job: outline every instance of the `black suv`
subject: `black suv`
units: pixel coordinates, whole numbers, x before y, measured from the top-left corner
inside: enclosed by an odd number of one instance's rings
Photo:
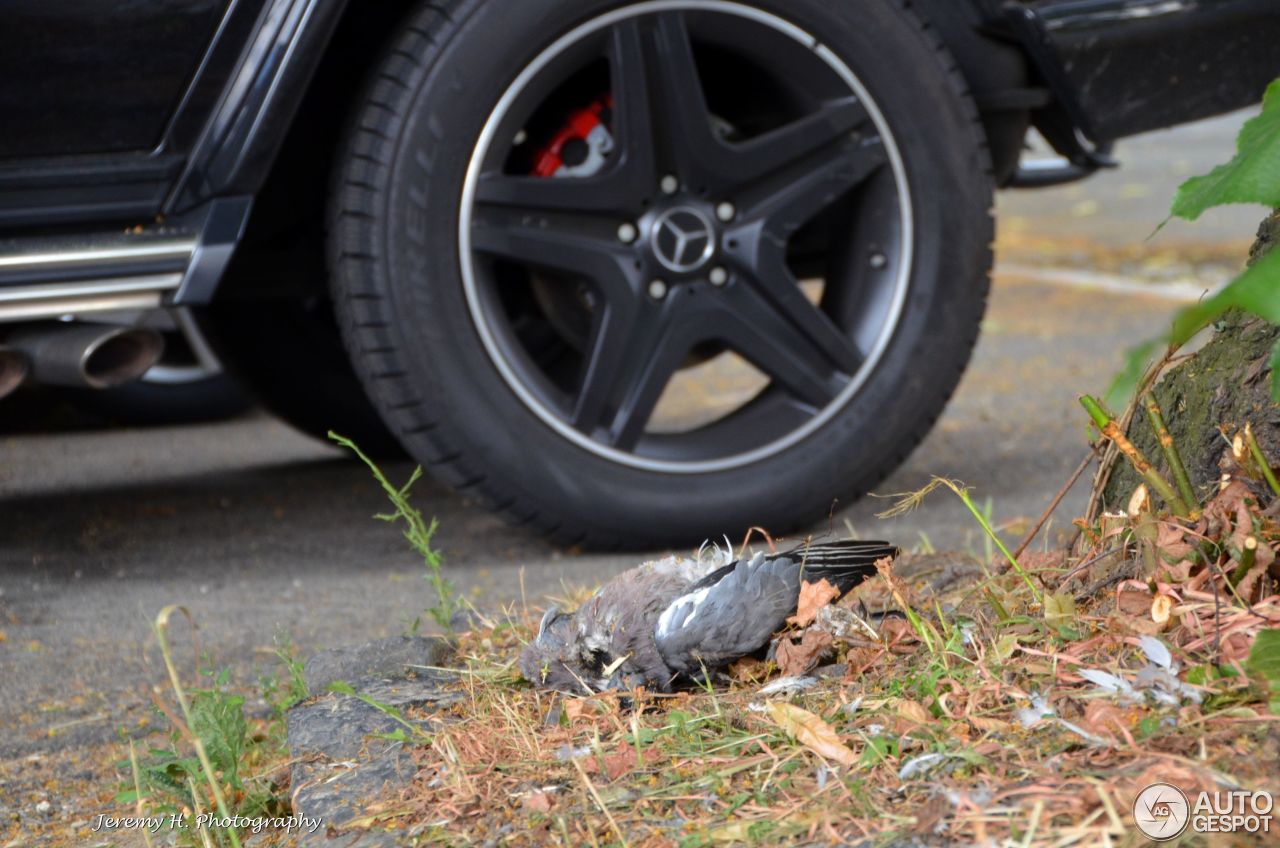
[[[503,515],[570,544],[628,545],[683,541],[762,522],[778,530],[825,514],[836,497],[854,498],[891,471],[928,432],[964,370],[983,312],[991,263],[993,189],[1065,182],[1107,165],[1112,140],[1249,105],[1280,70],[1280,5],[1271,0],[540,0],[147,0],[143,2],[9,0],[0,12],[0,392],[24,380],[105,387],[184,366],[196,385],[224,363],[276,413],[313,435],[336,430],[379,454],[404,450],[447,484],[480,497]],[[1031,125],[1062,155],[1046,168],[1019,163]]]

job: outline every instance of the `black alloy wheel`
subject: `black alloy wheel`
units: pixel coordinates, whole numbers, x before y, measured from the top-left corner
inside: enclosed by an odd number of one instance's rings
[[[333,210],[331,254],[340,324],[369,394],[408,449],[449,483],[478,491],[500,510],[566,540],[602,544],[689,541],[762,522],[778,530],[824,514],[836,498],[857,496],[899,462],[935,420],[968,356],[986,297],[991,179],[975,112],[944,53],[915,18],[890,0],[851,4],[664,0],[627,4],[535,0],[519,4],[457,2],[441,13],[426,7],[411,19],[357,109]],[[709,395],[729,398],[708,415]],[[694,373],[710,386],[688,388]]]
[[[851,397],[895,326],[910,269],[910,200],[899,188],[895,144],[855,76],[833,56],[808,49],[805,36],[778,19],[744,7],[688,4],[695,10],[653,11],[629,6],[575,29],[543,52],[506,92],[482,133],[464,190],[459,237],[464,285],[480,337],[510,388],[546,423],[572,442],[614,461],[652,471],[696,473],[744,465],[779,451],[810,433]],[[545,178],[511,173],[515,150],[496,139],[515,139],[547,99],[539,78],[558,79],[603,57],[613,104],[610,160],[597,175]],[[712,424],[677,434],[645,432],[656,405],[673,376],[694,354],[713,355],[731,349],[770,378],[769,388]],[[543,357],[520,337],[531,316],[502,296],[515,270],[553,275],[562,287],[581,282],[590,302],[576,361],[560,380],[561,359]],[[864,184],[842,211],[843,220],[880,221],[879,231],[862,237],[875,256],[852,261],[825,304],[810,302],[787,255],[792,235]],[[708,103],[692,46],[695,40],[707,50],[741,48],[731,58],[793,90],[774,116],[745,112],[731,126],[749,125],[750,132],[735,131]],[[724,109],[741,106],[728,94]]]

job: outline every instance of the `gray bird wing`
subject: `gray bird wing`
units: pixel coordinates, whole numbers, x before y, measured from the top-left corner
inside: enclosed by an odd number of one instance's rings
[[[799,565],[788,559],[768,559],[759,553],[749,560],[742,560],[715,573],[720,576],[712,583],[709,578],[700,585],[676,599],[659,616],[654,635],[655,645],[664,662],[675,671],[688,673],[698,670],[699,666],[716,667],[753,652],[765,645],[795,609],[800,583]]]
[[[762,649],[795,611],[802,578],[814,581],[825,577],[844,593],[875,572],[875,560],[896,555],[897,549],[883,542],[848,540],[808,545],[770,556],[757,554],[749,560],[741,560],[714,571],[676,599],[659,616],[653,637],[663,661],[676,672],[694,672],[702,665],[712,668]]]

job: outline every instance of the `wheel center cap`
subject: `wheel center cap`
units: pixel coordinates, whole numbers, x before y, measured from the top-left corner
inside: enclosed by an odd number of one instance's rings
[[[715,227],[710,217],[698,209],[688,206],[678,206],[667,210],[655,219],[652,232],[652,251],[659,263],[671,271],[678,273],[687,273],[697,270],[714,255],[716,238]]]

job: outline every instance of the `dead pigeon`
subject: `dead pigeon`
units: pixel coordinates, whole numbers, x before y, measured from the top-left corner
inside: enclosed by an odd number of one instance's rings
[[[669,691],[674,682],[720,667],[763,649],[796,611],[801,583],[825,579],[844,593],[875,573],[875,561],[898,555],[897,547],[878,541],[845,540],[801,545],[788,551],[732,561],[729,549],[692,559],[673,557],[640,565],[614,578],[570,615],[553,607],[544,615],[536,638],[523,650],[519,663],[522,675],[539,687],[580,694],[641,686],[658,691]]]

